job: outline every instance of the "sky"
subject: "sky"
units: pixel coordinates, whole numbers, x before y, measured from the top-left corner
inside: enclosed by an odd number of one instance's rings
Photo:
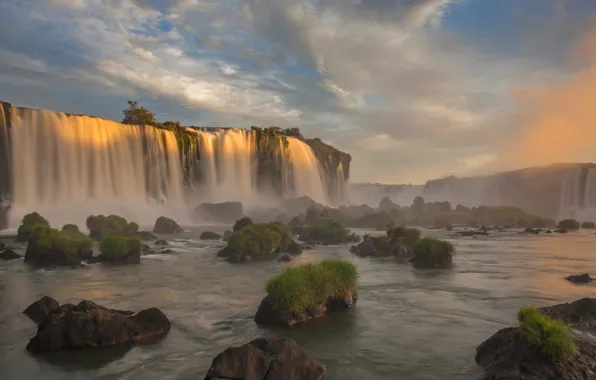
[[[596,161],[596,108],[589,99],[596,99],[596,0],[114,0],[1,0],[0,9],[0,99],[17,105],[93,115],[120,120],[127,100],[132,99],[156,113],[159,121],[178,120],[187,125],[246,127],[250,125],[300,127],[306,137],[317,137],[352,155],[351,182],[416,183],[449,175],[469,175],[559,161]]]

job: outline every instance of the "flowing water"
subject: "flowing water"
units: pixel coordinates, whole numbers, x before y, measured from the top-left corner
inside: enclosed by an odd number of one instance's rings
[[[303,253],[296,262],[313,262],[328,258],[341,258],[357,264],[359,274],[358,303],[351,312],[333,315],[290,330],[259,328],[251,320],[263,296],[265,281],[287,265],[273,262],[232,265],[216,258],[215,253],[223,243],[198,241],[201,228],[189,228],[184,234],[169,238],[175,254],[144,256],[140,265],[114,266],[92,265],[84,268],[40,269],[27,265],[21,260],[0,263],[0,378],[51,380],[101,379],[186,380],[203,378],[213,358],[226,347],[242,344],[258,336],[284,336],[294,339],[310,354],[326,364],[330,380],[376,380],[380,379],[435,380],[477,379],[481,373],[474,362],[475,347],[499,329],[514,324],[516,309],[522,305],[548,305],[596,296],[596,285],[576,286],[564,280],[565,276],[577,273],[596,273],[593,247],[596,237],[592,232],[584,231],[562,235],[522,235],[513,233],[476,238],[449,238],[446,231],[424,231],[429,234],[447,237],[455,244],[457,251],[453,268],[448,270],[417,270],[389,259],[362,259],[351,256],[347,246],[322,247]],[[63,303],[89,299],[108,307],[137,310],[154,306],[161,308],[173,323],[169,336],[157,344],[128,348],[78,351],[32,357],[24,348],[37,327],[20,312],[29,304],[43,295],[51,295]],[[222,233],[225,227],[208,228]]]

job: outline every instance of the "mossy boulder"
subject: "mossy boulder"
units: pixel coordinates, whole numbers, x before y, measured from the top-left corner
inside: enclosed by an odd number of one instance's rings
[[[596,224],[593,222],[585,221],[581,224],[581,228],[584,229],[594,229],[596,228]]]
[[[359,241],[360,237],[354,234],[353,234],[340,223],[335,221],[329,220],[322,222],[297,229],[299,239],[304,242],[311,244],[332,245]]]
[[[133,222],[129,222],[123,217],[116,215],[110,215],[106,216],[102,215],[90,215],[86,221],[86,225],[90,232],[90,236],[99,242],[109,235],[117,235],[134,236],[138,231],[138,224]]]
[[[243,217],[243,205],[239,202],[225,202],[221,203],[204,203],[196,207],[194,211],[194,218],[201,220],[205,220],[223,223],[231,223]]]
[[[329,260],[316,264],[309,264],[288,268],[268,281],[266,286],[267,296],[263,299],[255,316],[256,323],[262,325],[285,326],[292,326],[313,319],[321,317],[332,311],[346,310],[352,307],[356,299],[357,273],[356,267],[352,264],[341,260]]]
[[[580,224],[577,220],[573,219],[566,219],[559,221],[557,225],[557,229],[574,230],[576,230],[580,228]]]
[[[354,254],[361,257],[385,257],[392,256],[405,259],[411,258],[413,254],[412,250],[414,246],[420,239],[420,231],[414,228],[396,227],[387,230],[386,234],[382,236],[374,237],[366,235],[360,244],[351,247],[350,251]]]
[[[154,234],[148,231],[139,231],[135,234],[140,237],[140,239],[145,241],[152,240],[156,240],[157,238],[158,237]]]
[[[95,262],[122,264],[139,264],[141,254],[142,246],[140,238],[137,236],[107,235],[101,242],[100,246],[101,254],[94,259]]]
[[[49,226],[49,222],[42,216],[38,212],[34,212],[25,215],[22,220],[22,222],[18,229],[17,234],[15,240],[19,242],[27,242],[33,236],[33,231],[38,225],[42,225]]]
[[[200,240],[219,240],[223,237],[222,236],[216,233],[209,231],[204,231],[200,236]]]
[[[452,257],[455,252],[454,246],[450,242],[432,237],[425,237],[416,243],[413,248],[413,252],[414,256],[411,261],[416,267],[423,268],[441,268],[450,266],[452,263]]]
[[[77,225],[73,224],[66,224],[62,227],[62,231],[80,232],[79,228]]]
[[[235,222],[233,226],[233,232],[238,231],[244,227],[253,223],[252,219],[249,217],[242,217]]]
[[[83,260],[91,260],[93,256],[92,250],[93,240],[89,237],[75,231],[60,231],[45,225],[37,225],[33,231],[26,250],[25,261],[40,264],[67,265],[77,265]]]
[[[222,240],[227,241],[225,242],[229,241],[229,240],[233,233],[233,232],[234,231],[226,230],[223,235]]]
[[[225,257],[231,261],[245,261],[257,259],[273,258],[275,253],[279,253],[284,251],[292,240],[292,235],[290,229],[286,226],[277,222],[271,222],[267,223],[251,223],[232,233],[227,243],[227,246],[218,253],[218,256]]]
[[[167,217],[161,216],[156,221],[154,225],[153,232],[157,234],[173,234],[182,233],[183,229],[173,220]]]
[[[22,257],[11,249],[9,248],[0,252],[0,260],[12,260],[19,259]]]

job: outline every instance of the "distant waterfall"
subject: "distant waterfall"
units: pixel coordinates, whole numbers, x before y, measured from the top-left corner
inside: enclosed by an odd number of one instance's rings
[[[568,218],[573,218],[579,221],[596,221],[596,168],[580,168],[574,170],[566,175],[561,188],[561,192],[559,214],[559,219]]]
[[[308,196],[317,202],[325,204],[329,203],[324,177],[319,163],[312,150],[307,144],[293,137],[287,137],[288,143],[288,158],[284,170],[291,173],[292,189],[284,189],[284,197],[291,197]]]

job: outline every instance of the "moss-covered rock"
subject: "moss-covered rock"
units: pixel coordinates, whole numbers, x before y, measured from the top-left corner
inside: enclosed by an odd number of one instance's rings
[[[76,232],[80,232],[79,228],[77,225],[73,224],[65,224],[62,228],[63,233],[64,232],[67,231]]]
[[[267,223],[251,223],[232,233],[227,243],[227,246],[218,253],[219,256],[224,257],[231,261],[245,261],[257,259],[273,258],[274,254],[285,251],[288,245],[292,240],[292,235],[290,229],[286,226],[277,222],[271,222]]]
[[[577,220],[573,219],[566,219],[559,221],[557,224],[557,228],[559,229],[576,230],[580,228],[580,224]]]
[[[242,217],[236,221],[233,227],[233,232],[238,231],[244,227],[253,223],[252,219],[249,217]]]
[[[33,231],[38,225],[42,225],[49,226],[49,222],[42,216],[38,212],[34,212],[25,215],[22,220],[22,222],[18,229],[17,235],[15,240],[19,242],[26,242],[33,236]]]
[[[304,227],[298,229],[298,235],[300,240],[307,243],[312,244],[330,245],[354,242],[359,242],[360,237],[352,233],[342,225],[340,223],[333,221],[327,221]]]
[[[100,246],[101,254],[95,258],[96,262],[125,264],[136,264],[140,263],[140,259],[142,246],[139,236],[107,235],[101,242]]]
[[[138,224],[131,222],[130,223],[123,217],[116,215],[110,215],[106,216],[99,214],[101,215],[90,215],[86,221],[86,225],[90,232],[89,236],[98,241],[103,240],[106,236],[114,234],[114,235],[135,236],[138,230]]]
[[[329,312],[351,308],[356,299],[357,273],[356,267],[350,263],[338,260],[329,260],[316,264],[309,264],[288,268],[268,281],[266,286],[267,296],[263,299],[255,316],[255,320],[258,324],[267,325],[293,326],[310,319],[321,317]]]
[[[412,250],[414,246],[420,239],[420,231],[414,228],[396,227],[387,230],[386,235],[375,237],[365,235],[362,242],[355,246],[351,247],[350,251],[354,254],[361,257],[385,257],[392,256],[406,259],[411,258],[413,254]]]
[[[452,257],[455,252],[454,246],[450,242],[431,237],[425,237],[416,243],[413,248],[414,257],[413,257],[412,262],[416,267],[425,268],[438,268],[447,267],[452,264]]]
[[[154,225],[153,232],[157,234],[173,234],[182,233],[183,229],[173,220],[167,217],[161,216],[156,221]]]
[[[37,225],[33,231],[26,250],[25,261],[40,264],[69,265],[74,265],[79,264],[83,260],[91,260],[93,255],[92,251],[93,241],[91,238],[73,230],[61,231],[46,225]]]

